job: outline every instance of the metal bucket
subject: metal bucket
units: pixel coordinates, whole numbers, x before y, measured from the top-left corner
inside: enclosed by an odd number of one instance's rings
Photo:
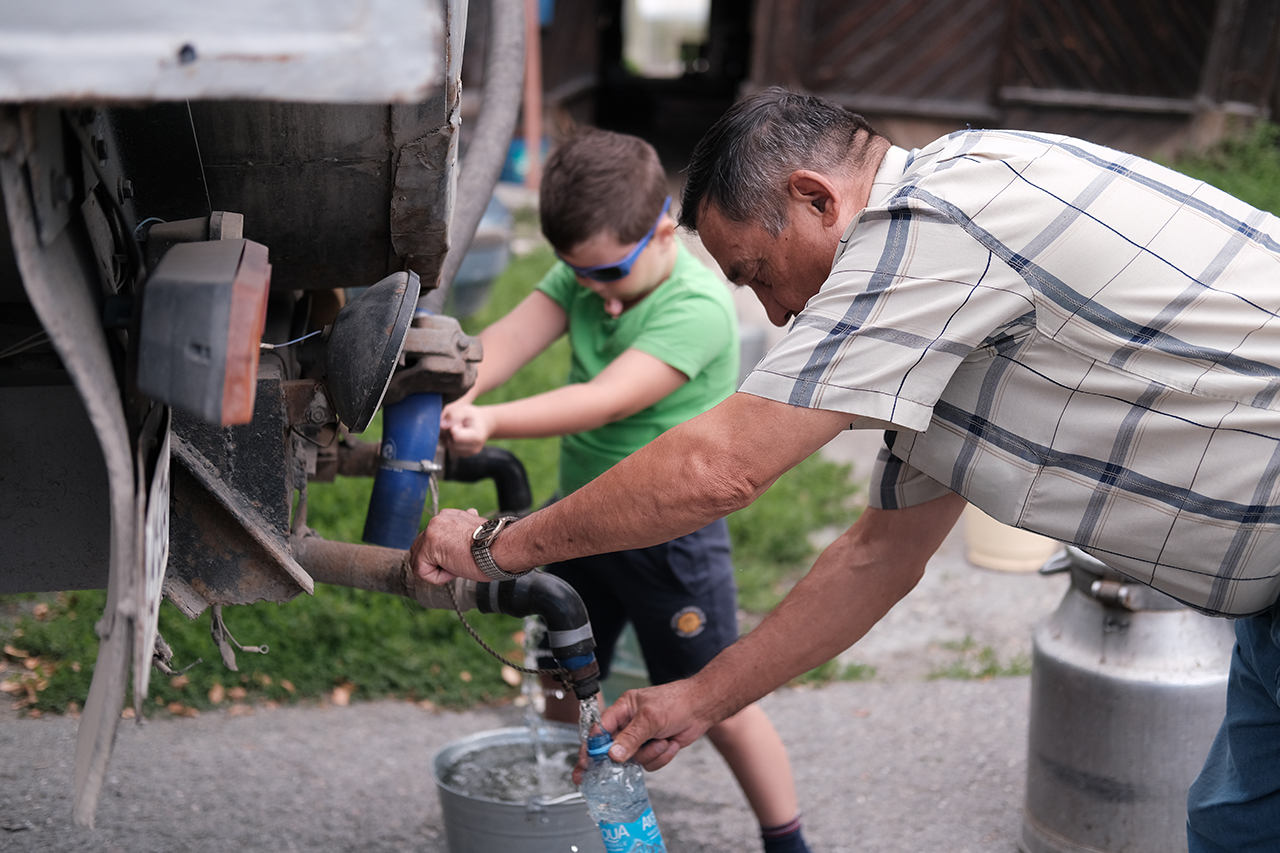
[[[524,804],[498,801],[464,791],[443,782],[449,768],[473,754],[489,748],[531,743],[529,729],[521,727],[486,731],[451,742],[436,754],[432,763],[432,773],[439,792],[450,853],[605,853],[600,831],[591,820],[582,796],[576,792],[549,800],[534,799]],[[577,727],[547,723],[547,742],[559,745],[578,744]]]
[[[1071,570],[1072,584],[1057,611],[1038,625],[1034,633],[1026,801],[1019,847],[1030,853],[1185,853],[1186,795],[1205,758],[1224,714],[1227,677],[1235,637],[1231,620],[1207,617],[1152,589],[1130,580],[1077,549],[1069,548],[1044,571]]]

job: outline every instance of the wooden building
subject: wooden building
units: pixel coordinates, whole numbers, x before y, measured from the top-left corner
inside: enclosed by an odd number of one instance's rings
[[[542,30],[543,79],[550,128],[564,127],[571,120],[636,132],[672,149],[685,150],[739,94],[775,84],[820,95],[862,113],[900,145],[915,146],[961,126],[1012,127],[1067,133],[1138,153],[1171,155],[1183,147],[1202,147],[1244,120],[1275,115],[1280,107],[1280,0],[728,0],[711,0],[706,42],[697,46],[697,61],[678,79],[648,79],[630,71],[622,56],[626,0],[556,0],[550,20]],[[472,15],[483,19],[485,0],[475,0]]]

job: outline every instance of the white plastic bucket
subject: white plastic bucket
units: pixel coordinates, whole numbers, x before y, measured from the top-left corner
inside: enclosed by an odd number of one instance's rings
[[[1059,543],[1041,535],[1006,525],[990,517],[973,505],[967,505],[963,513],[966,541],[966,558],[976,566],[1000,571],[1021,572],[1035,571],[1060,549]]]

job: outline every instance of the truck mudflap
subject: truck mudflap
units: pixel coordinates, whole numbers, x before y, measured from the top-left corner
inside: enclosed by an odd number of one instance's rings
[[[108,478],[110,521],[108,603],[97,628],[101,643],[90,691],[82,714],[77,744],[74,819],[92,827],[94,811],[119,721],[131,662],[137,674],[136,695],[145,696],[160,598],[159,588],[167,557],[168,479],[168,407],[156,406],[145,419],[136,444],[132,440],[99,309],[92,295],[98,286],[97,271],[85,263],[68,229],[40,232],[33,187],[43,176],[29,174],[27,156],[52,136],[22,133],[18,110],[0,112],[0,180],[15,258],[28,298],[78,391],[101,447]]]

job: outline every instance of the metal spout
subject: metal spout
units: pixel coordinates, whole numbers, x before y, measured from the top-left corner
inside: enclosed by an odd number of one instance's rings
[[[454,609],[455,599],[458,609],[522,617],[537,614],[546,624],[552,653],[562,668],[569,672],[565,678],[579,699],[593,697],[599,690],[599,667],[594,655],[594,640],[586,609],[576,591],[560,578],[540,572],[529,572],[514,580],[488,584],[459,579],[438,587],[418,579],[407,562],[407,551],[377,546],[329,541],[307,528],[292,541],[294,559],[317,582],[404,596],[429,609]]]

